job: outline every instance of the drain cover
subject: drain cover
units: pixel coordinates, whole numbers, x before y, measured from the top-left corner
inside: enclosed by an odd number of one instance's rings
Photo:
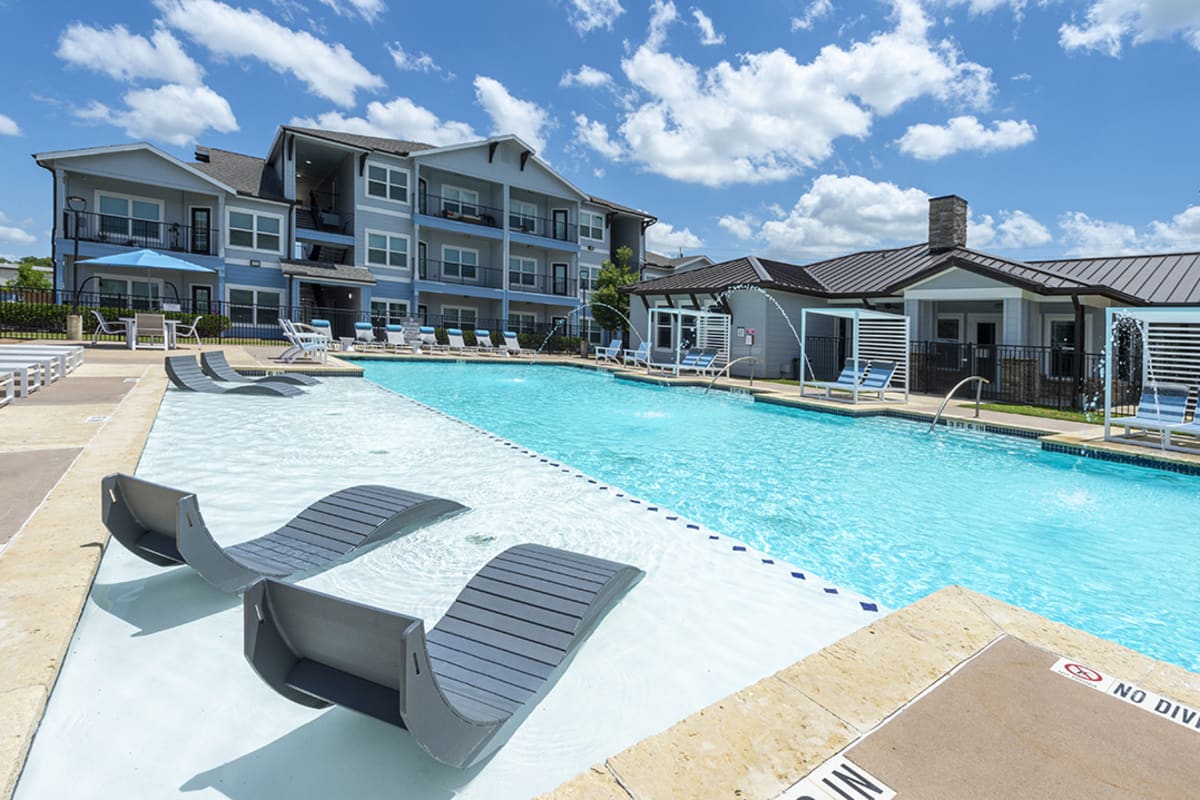
[[[102,423],[108,421],[110,417],[106,415],[94,415],[86,418],[85,422],[90,423]]]

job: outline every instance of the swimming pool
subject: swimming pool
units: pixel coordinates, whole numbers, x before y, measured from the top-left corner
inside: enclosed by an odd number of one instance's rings
[[[402,363],[364,362],[368,379],[568,463],[891,606],[905,605],[947,584],[961,584],[1188,669],[1200,671],[1200,534],[1200,478],[1045,452],[1034,441],[963,431],[928,433],[925,426],[883,417],[856,419],[756,403],[739,396],[641,384],[586,370],[525,364]]]

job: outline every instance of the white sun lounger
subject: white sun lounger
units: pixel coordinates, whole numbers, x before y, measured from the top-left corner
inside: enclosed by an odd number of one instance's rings
[[[17,346],[0,346],[0,359],[18,359],[32,358],[40,360],[51,359],[54,365],[55,380],[65,376],[75,368],[69,355],[64,351],[53,351],[25,348]]]
[[[14,396],[14,377],[12,372],[0,369],[0,388],[3,390],[3,394],[0,398],[0,406],[6,405],[12,401]]]
[[[0,345],[0,356],[7,354],[17,353],[22,355],[31,354],[39,355],[44,354],[64,357],[64,370],[69,373],[84,363],[85,348],[81,345],[52,345],[17,343],[19,344]]]
[[[27,362],[10,362],[0,361],[0,373],[9,373],[14,383],[15,392],[18,397],[27,397],[43,385],[43,367],[39,364]]]

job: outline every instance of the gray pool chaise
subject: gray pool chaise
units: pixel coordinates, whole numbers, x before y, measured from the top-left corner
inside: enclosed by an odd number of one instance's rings
[[[298,386],[271,382],[224,385],[218,384],[202,372],[194,356],[170,356],[165,359],[165,370],[170,380],[180,389],[205,393],[226,393],[292,396],[304,393]]]
[[[606,613],[645,574],[635,567],[540,545],[525,544],[512,547],[490,560],[467,584],[443,617],[428,633],[421,619],[331,596],[294,584],[265,580],[252,586],[243,597],[245,656],[260,677],[281,695],[314,709],[338,704],[408,730],[422,749],[441,763],[461,768],[471,767],[498,749],[554,684],[580,645]]]
[[[196,495],[116,472],[102,479],[102,521],[116,540],[142,559],[164,567],[187,563],[215,588],[232,593],[240,592],[264,577],[281,578],[314,572],[355,552],[466,509],[455,501],[383,486],[361,485],[337,491],[312,504],[281,528],[255,539],[225,548],[217,544],[203,521]]]
[[[253,377],[242,375],[229,365],[223,351],[201,352],[200,363],[202,372],[215,381],[243,384],[252,384],[268,382],[302,385],[307,386],[319,384],[319,380],[311,376],[298,373],[278,373],[261,377]]]

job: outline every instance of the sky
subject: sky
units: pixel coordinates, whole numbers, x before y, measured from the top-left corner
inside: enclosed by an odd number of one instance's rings
[[[278,125],[292,123],[445,145],[513,132],[583,191],[651,212],[660,221],[647,232],[650,248],[670,255],[703,253],[718,261],[754,254],[796,263],[926,240],[928,197],[955,193],[970,202],[969,247],[1021,259],[1200,250],[1200,0],[702,0],[695,5],[667,0],[518,0],[509,2],[417,3],[395,0],[110,0],[106,3],[0,0],[5,83],[0,93],[0,256],[49,255],[52,177],[29,157],[32,153],[146,140],[189,162],[196,143],[264,156]]]

